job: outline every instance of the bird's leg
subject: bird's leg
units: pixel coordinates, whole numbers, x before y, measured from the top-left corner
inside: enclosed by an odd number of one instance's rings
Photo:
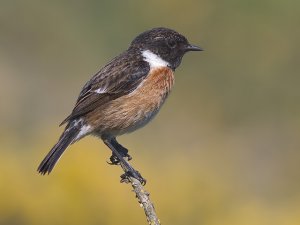
[[[116,139],[114,138],[102,138],[105,144],[112,150],[113,154],[117,159],[120,163],[125,172],[125,174],[121,175],[121,182],[129,182],[129,177],[133,177],[141,182],[143,185],[146,184],[146,180],[142,177],[140,173],[133,168],[123,157],[117,149],[117,147],[118,145],[120,146],[117,142]],[[116,146],[116,142],[118,144]]]
[[[112,138],[111,141],[111,143],[123,158],[127,158],[128,161],[132,159],[132,158],[128,153],[128,149],[124,147],[120,144],[117,142],[116,138]],[[121,162],[120,161],[117,156],[113,153],[112,152],[112,156],[110,158],[110,162],[109,164],[113,165],[117,165]]]

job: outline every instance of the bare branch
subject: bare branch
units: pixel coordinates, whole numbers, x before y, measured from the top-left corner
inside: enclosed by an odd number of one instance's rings
[[[153,203],[150,200],[149,195],[150,195],[144,188],[140,181],[132,177],[129,177],[127,183],[130,182],[136,195],[136,199],[137,198],[140,205],[144,210],[147,220],[150,225],[159,225],[161,224],[160,221],[157,216],[155,210]],[[121,163],[120,165],[125,173],[127,172],[126,167]]]

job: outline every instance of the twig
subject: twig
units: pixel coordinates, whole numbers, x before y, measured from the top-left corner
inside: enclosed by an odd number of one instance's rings
[[[136,199],[137,198],[140,205],[144,210],[147,220],[150,225],[159,225],[161,224],[160,221],[157,216],[155,210],[153,203],[150,200],[149,195],[150,195],[144,188],[144,187],[139,180],[138,180],[133,177],[129,177],[128,180],[131,184],[136,195]],[[125,173],[127,172],[126,168],[121,162],[120,165]]]

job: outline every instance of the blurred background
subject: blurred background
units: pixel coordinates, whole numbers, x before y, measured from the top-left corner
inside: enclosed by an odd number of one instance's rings
[[[127,48],[133,38],[145,30],[159,26],[172,28],[187,36],[191,43],[203,47],[205,52],[186,54],[181,66],[176,72],[176,85],[166,104],[153,122],[138,132],[120,137],[120,142],[130,149],[134,165],[148,181],[146,188],[150,192],[158,214],[163,224],[248,225],[300,225],[300,66],[300,1],[286,0],[237,0],[133,1],[40,1],[36,0],[20,1],[4,1],[0,3],[0,203],[0,225],[47,225],[146,224],[144,213],[138,205],[129,185],[119,183],[121,168],[108,165],[106,161],[111,154],[107,147],[96,138],[88,137],[70,147],[50,176],[41,176],[36,173],[37,166],[57,140],[62,130],[58,125],[71,111],[79,92],[86,81],[112,58]]]

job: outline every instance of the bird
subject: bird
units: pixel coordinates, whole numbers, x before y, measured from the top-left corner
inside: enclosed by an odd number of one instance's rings
[[[78,141],[88,135],[99,137],[112,152],[110,159],[110,164],[116,165],[122,163],[125,167],[127,172],[121,176],[123,180],[132,176],[145,184],[145,179],[127,162],[133,158],[128,153],[128,149],[118,143],[116,138],[121,135],[132,132],[144,126],[156,116],[169,94],[174,84],[174,73],[180,64],[185,53],[192,51],[203,51],[201,47],[190,44],[186,37],[174,30],[162,27],[157,27],[143,32],[134,38],[127,50],[114,58],[101,69],[83,86],[72,112],[64,119],[60,125],[66,124],[65,128],[58,141],[53,147],[40,164],[38,168],[38,172],[43,175],[50,173],[66,149],[72,144]]]

